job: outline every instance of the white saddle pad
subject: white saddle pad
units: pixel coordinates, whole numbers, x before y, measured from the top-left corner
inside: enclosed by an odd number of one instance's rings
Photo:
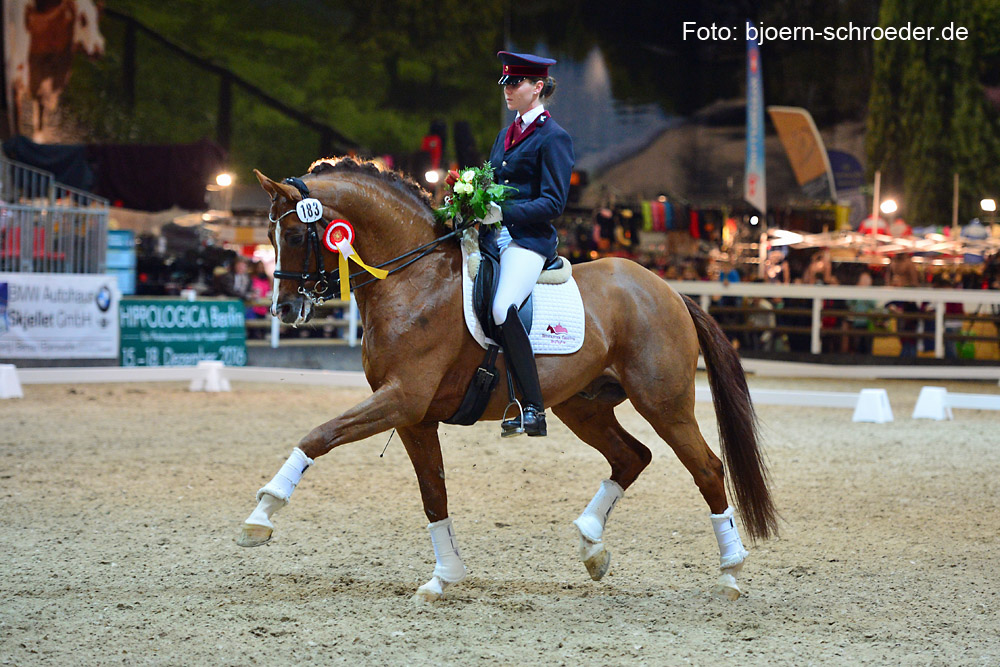
[[[582,347],[585,331],[584,309],[578,285],[571,275],[566,282],[559,284],[536,284],[533,291],[533,317],[529,339],[535,354],[569,354],[577,351]],[[465,320],[468,329],[478,343],[485,349],[494,341],[486,337],[482,327],[475,314],[472,300],[473,282],[469,271],[468,250],[463,246],[463,296]]]

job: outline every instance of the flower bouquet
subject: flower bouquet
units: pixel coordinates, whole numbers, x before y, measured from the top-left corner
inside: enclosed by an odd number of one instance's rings
[[[491,208],[491,204],[498,204],[506,199],[509,193],[516,190],[511,187],[494,183],[494,174],[492,166],[489,162],[485,162],[482,167],[465,169],[461,172],[450,171],[446,180],[446,186],[450,186],[451,191],[444,199],[444,205],[434,211],[441,221],[452,220],[455,228],[461,228],[485,219]],[[499,227],[501,223],[497,222],[489,226]]]

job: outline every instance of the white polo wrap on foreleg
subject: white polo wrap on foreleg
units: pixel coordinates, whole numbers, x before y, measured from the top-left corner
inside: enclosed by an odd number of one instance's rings
[[[287,503],[305,471],[313,464],[314,460],[306,456],[302,450],[296,447],[290,456],[279,470],[272,480],[257,492],[256,498],[259,502],[264,494],[270,495]]]
[[[734,520],[734,510],[730,505],[723,514],[714,514],[710,515],[720,551],[720,568],[725,569],[741,564],[749,554],[744,547]]]
[[[601,486],[582,514],[573,522],[578,528],[582,536],[592,542],[601,542],[607,519],[617,502],[623,495],[624,491],[618,483],[610,479],[602,480]]]
[[[448,584],[457,583],[466,577],[466,568],[460,554],[456,537],[452,525],[452,518],[447,518],[427,525],[429,531],[436,559],[436,565],[433,575]]]

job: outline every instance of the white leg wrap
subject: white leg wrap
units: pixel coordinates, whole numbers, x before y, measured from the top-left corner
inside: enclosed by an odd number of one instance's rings
[[[603,480],[599,489],[582,514],[573,522],[580,531],[581,536],[594,543],[601,542],[607,519],[615,505],[622,496],[624,492],[621,486],[614,480]]]
[[[460,554],[458,545],[452,525],[452,521],[449,517],[440,521],[429,524],[428,528],[436,558],[436,566],[433,573],[434,576],[447,584],[457,583],[466,577],[466,568]]]
[[[297,446],[272,480],[257,492],[256,498],[259,502],[265,494],[273,496],[281,501],[288,502],[292,493],[301,479],[303,474],[314,462],[303,453]]]
[[[261,494],[257,507],[247,519],[244,523],[263,526],[270,528],[274,528],[271,518],[275,512],[286,504],[286,501],[280,499],[268,493]]]
[[[733,567],[742,563],[748,555],[748,551],[744,547],[734,520],[734,510],[731,506],[723,514],[715,515],[710,515],[720,551],[720,568],[724,569]]]

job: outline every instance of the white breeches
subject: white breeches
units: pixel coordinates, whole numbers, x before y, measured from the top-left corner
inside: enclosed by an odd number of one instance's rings
[[[494,321],[498,326],[505,321],[508,309],[512,305],[519,307],[532,291],[540,275],[545,263],[545,257],[531,250],[523,248],[510,238],[505,227],[498,236],[498,244],[501,253],[499,282],[492,309]]]

